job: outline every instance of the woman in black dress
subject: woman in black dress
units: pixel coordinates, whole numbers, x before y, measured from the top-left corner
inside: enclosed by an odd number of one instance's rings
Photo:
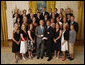
[[[33,56],[32,52],[34,48],[35,38],[35,34],[33,28],[34,30],[34,28],[33,24],[30,24],[30,27],[28,31],[28,52],[29,58],[32,58]]]
[[[17,63],[18,61],[20,48],[20,34],[19,27],[17,23],[16,22],[12,33],[12,41],[13,39],[12,46],[12,52],[15,53],[15,57]],[[16,56],[17,54],[18,58]]]
[[[56,52],[58,52],[57,55],[59,59],[59,56],[61,48],[61,40],[62,30],[60,28],[60,24],[58,23],[56,23],[56,29],[54,42],[54,55],[56,58]]]

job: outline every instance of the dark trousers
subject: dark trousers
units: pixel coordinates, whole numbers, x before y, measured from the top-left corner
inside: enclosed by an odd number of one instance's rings
[[[48,51],[46,51],[49,58],[52,58],[52,41],[48,40],[47,42],[46,40],[46,50]]]

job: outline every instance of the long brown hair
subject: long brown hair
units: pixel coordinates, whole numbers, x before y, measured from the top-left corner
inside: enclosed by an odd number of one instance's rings
[[[33,27],[31,31],[34,31],[34,26],[32,22],[30,25],[29,23],[29,31],[30,29],[31,24],[32,26]]]

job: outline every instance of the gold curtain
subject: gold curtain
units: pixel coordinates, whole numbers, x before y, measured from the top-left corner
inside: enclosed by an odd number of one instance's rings
[[[79,30],[77,36],[77,40],[84,40],[84,1],[79,1],[78,5],[79,9],[78,7],[79,14],[78,12],[78,18]]]
[[[35,14],[37,7],[37,1],[29,1],[29,8],[33,9],[32,10],[32,13]]]
[[[49,13],[49,8],[52,8],[52,12],[54,12],[56,1],[47,1],[47,10]]]
[[[1,41],[5,41],[4,42],[8,40],[7,31],[7,25],[6,12],[6,1],[1,1]]]

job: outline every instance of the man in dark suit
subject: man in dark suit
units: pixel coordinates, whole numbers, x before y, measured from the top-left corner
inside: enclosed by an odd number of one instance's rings
[[[19,9],[15,9],[14,12],[13,16],[11,17],[14,18],[16,13],[17,15],[18,13],[18,17],[20,17],[20,15],[18,11],[19,11]]]
[[[74,21],[75,17],[73,16],[71,16],[71,21],[70,25],[73,24],[74,26],[75,31],[78,32],[78,23]]]
[[[41,16],[40,12],[37,12],[36,20],[38,25],[39,25],[39,22],[41,18],[40,14]]]
[[[53,18],[52,17],[52,8],[49,8],[49,19]]]
[[[27,18],[30,19],[30,14],[32,13],[32,9],[27,10],[30,12],[27,14]]]
[[[26,14],[27,11],[24,9],[22,15],[20,17],[21,23],[23,23],[23,18],[28,16]]]
[[[34,18],[33,13],[30,13],[30,18],[28,20],[28,24],[31,24],[33,21],[33,16]]]
[[[60,15],[57,13],[58,9],[56,8],[54,9],[55,17],[58,17]]]
[[[48,19],[46,25],[47,23],[47,27],[46,27],[44,36],[46,37],[45,42],[47,52],[48,58],[47,62],[48,60],[49,62],[52,58],[52,48],[53,36],[53,30],[51,26],[50,27],[51,23]]]
[[[48,15],[46,14],[45,13],[44,20],[44,26],[46,26],[46,23],[48,19]]]
[[[68,7],[66,14],[66,18],[67,16],[68,15],[73,16],[73,13],[71,13],[71,9],[69,8]]]
[[[44,19],[44,15],[47,14],[48,16],[48,12],[45,11],[45,7],[42,7],[41,19]]]
[[[71,17],[70,15],[67,15],[67,19],[66,17],[69,27],[69,31],[70,29]]]
[[[34,17],[37,17],[37,15],[39,11],[39,9],[37,9],[35,15],[34,13]]]

